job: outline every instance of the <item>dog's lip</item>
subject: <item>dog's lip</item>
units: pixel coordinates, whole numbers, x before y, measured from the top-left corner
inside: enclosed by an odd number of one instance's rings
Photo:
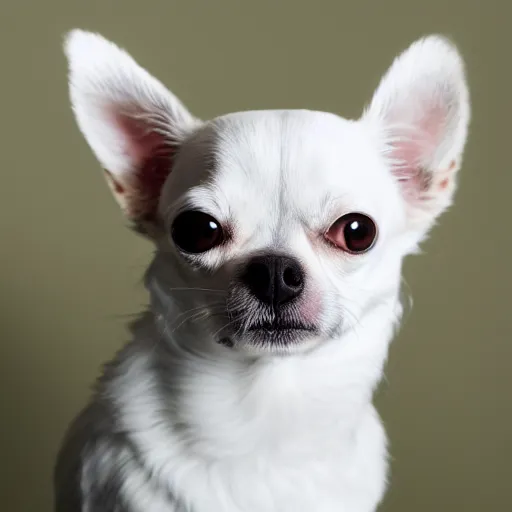
[[[282,322],[259,322],[250,326],[247,330],[250,331],[280,332],[293,331],[305,331],[312,332],[317,329],[313,326],[300,323]]]
[[[266,344],[278,343],[282,344],[295,343],[299,342],[311,335],[318,334],[318,329],[316,326],[307,324],[286,322],[256,322],[244,330],[249,337],[249,341],[253,336],[257,337],[251,340],[253,344],[256,340],[260,340],[258,343],[262,342]],[[228,348],[233,348],[236,344],[235,340],[230,336],[218,339],[218,343]]]

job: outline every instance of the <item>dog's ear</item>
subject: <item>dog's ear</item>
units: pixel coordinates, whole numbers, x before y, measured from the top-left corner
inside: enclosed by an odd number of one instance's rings
[[[68,57],[70,96],[79,128],[105,171],[105,176],[116,199],[129,219],[136,225],[154,220],[162,186],[171,170],[174,157],[185,137],[198,126],[199,122],[166,87],[135,62],[126,52],[97,34],[74,29],[65,39],[65,52]]]
[[[456,173],[460,166],[467,135],[470,116],[469,94],[466,81],[463,61],[454,45],[441,36],[430,36],[414,42],[404,53],[397,57],[383,78],[363,116],[363,121],[368,123],[376,133],[406,202],[410,223],[420,230],[428,229],[434,220],[451,204],[456,182]]]

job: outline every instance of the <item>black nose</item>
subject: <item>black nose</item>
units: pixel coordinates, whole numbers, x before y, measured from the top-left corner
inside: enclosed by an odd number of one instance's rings
[[[299,296],[304,287],[304,272],[299,262],[293,258],[277,255],[257,256],[250,260],[243,272],[242,276],[242,280],[252,293],[255,296],[261,301],[269,305],[278,305],[289,301]]]

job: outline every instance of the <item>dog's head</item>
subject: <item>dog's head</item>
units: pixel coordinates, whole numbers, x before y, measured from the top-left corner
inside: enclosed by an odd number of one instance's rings
[[[181,319],[201,324],[215,339],[247,350],[264,352],[305,348],[339,336],[362,321],[367,310],[397,293],[402,258],[414,250],[437,218],[451,203],[467,133],[469,118],[469,101],[462,60],[453,45],[435,35],[418,41],[394,61],[360,119],[352,121],[331,114],[307,111],[264,111],[229,114],[205,123],[194,117],[174,95],[117,46],[94,34],[74,30],[67,38],[66,51],[69,59],[71,99],[80,129],[102,165],[111,190],[131,223],[155,242],[157,249],[151,273],[159,291],[179,305]]]

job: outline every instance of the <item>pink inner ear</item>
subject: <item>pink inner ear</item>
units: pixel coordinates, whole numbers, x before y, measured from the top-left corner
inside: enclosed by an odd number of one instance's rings
[[[123,134],[125,142],[125,150],[132,163],[129,180],[130,188],[129,208],[133,216],[151,218],[155,216],[162,187],[171,170],[172,160],[175,149],[169,140],[155,129],[148,120],[135,118],[129,114],[120,114],[116,111],[115,116],[116,124]]]
[[[432,171],[435,171],[431,167],[436,151],[441,141],[446,119],[446,110],[439,106],[435,106],[426,111],[424,110],[420,119],[409,121],[405,127],[401,126],[393,136],[391,156],[395,163],[394,174],[402,185],[404,192],[408,197],[417,198],[424,192],[428,190],[432,181]]]

